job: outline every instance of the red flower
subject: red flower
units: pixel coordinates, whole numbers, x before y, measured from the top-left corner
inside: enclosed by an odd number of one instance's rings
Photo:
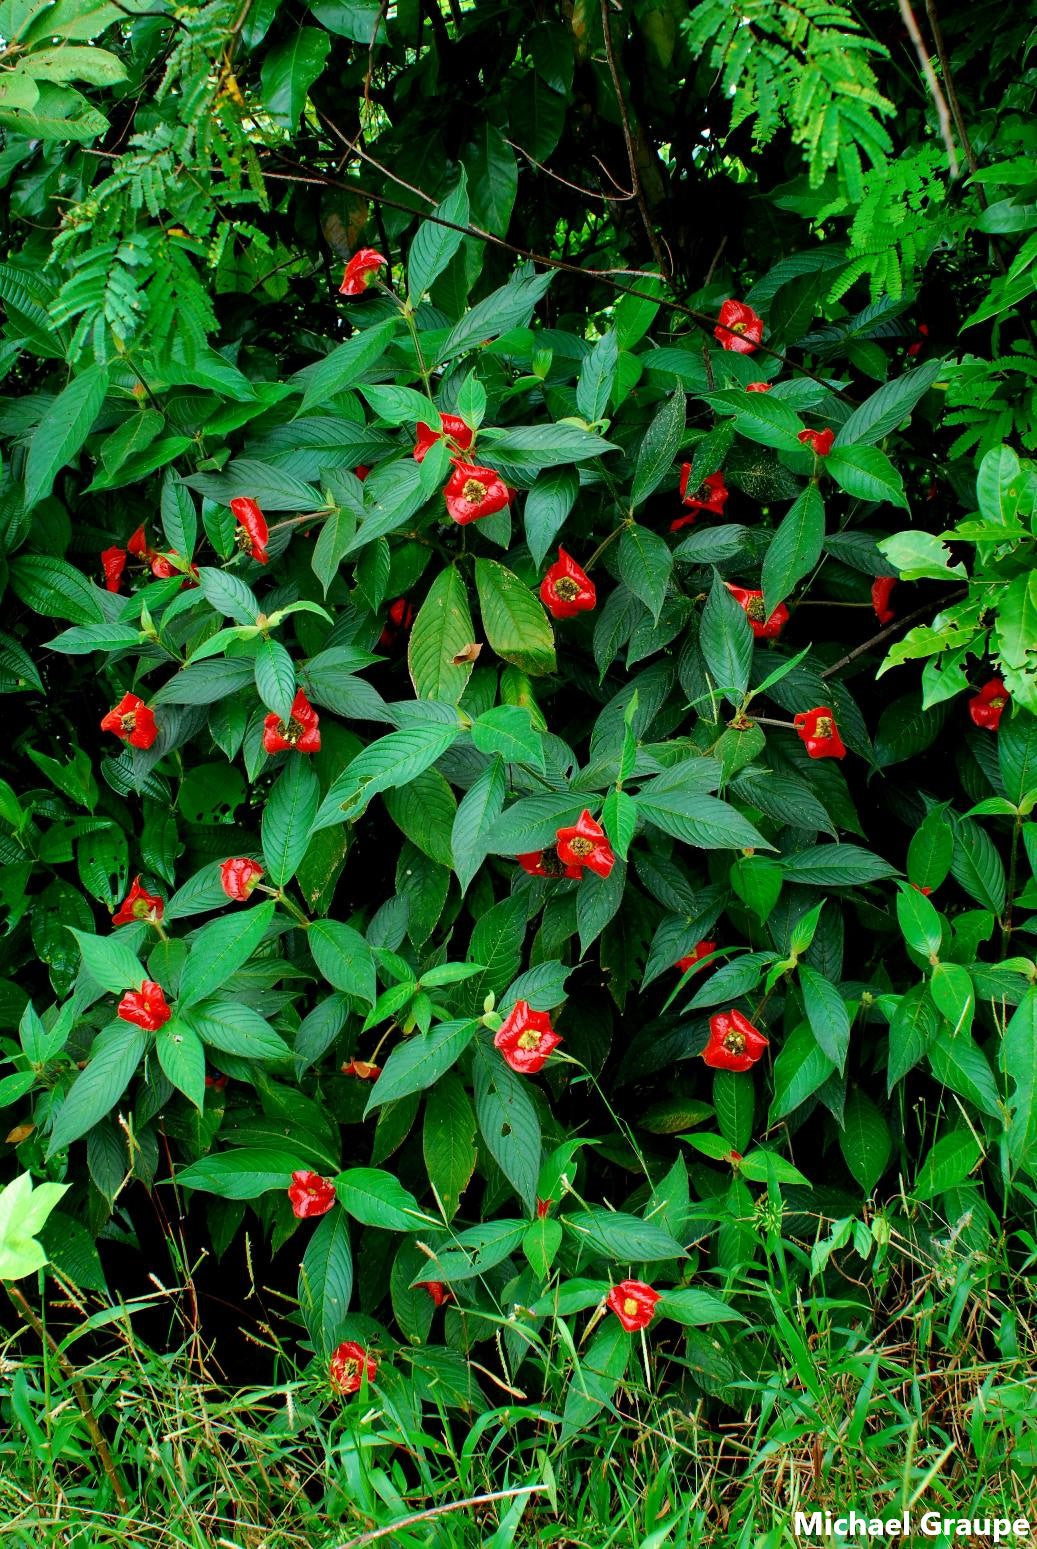
[[[319,717],[301,689],[295,695],[288,722],[282,721],[274,711],[264,718],[263,747],[269,753],[295,749],[305,754],[316,753],[320,748]]]
[[[266,565],[269,561],[266,545],[269,538],[268,524],[257,502],[249,497],[238,497],[230,501],[230,508],[237,520],[235,540],[239,548],[261,565]]]
[[[929,335],[930,331],[928,325],[921,322],[918,326],[918,332],[921,337],[909,345],[907,349],[907,356],[912,357],[919,355]]]
[[[744,1073],[759,1059],[769,1042],[739,1011],[733,1009],[728,1012],[715,1014],[709,1019],[710,1035],[702,1054],[705,1063],[708,1067]]]
[[[746,391],[751,392],[770,392],[772,384],[765,382],[754,382],[746,385]]]
[[[708,476],[689,493],[688,488],[693,473],[692,464],[684,463],[681,467],[679,489],[683,505],[693,513],[701,509],[721,516],[729,494],[721,472],[716,472]],[[695,514],[674,519],[670,524],[670,531],[675,532],[695,522]]]
[[[332,1209],[336,1201],[335,1187],[333,1182],[311,1171],[299,1170],[292,1173],[288,1194],[293,1213],[299,1219],[322,1216]]]
[[[228,1077],[224,1074],[216,1076],[206,1075],[204,1079],[205,1087],[221,1091],[225,1089],[228,1083]]]
[[[381,1075],[381,1068],[375,1064],[354,1059],[344,1064],[340,1068],[342,1074],[364,1080],[375,1080]]]
[[[466,451],[471,447],[475,432],[463,419],[456,415],[440,413],[440,431],[433,430],[426,422],[418,422],[416,428],[416,442],[413,452],[414,459],[420,463],[434,444],[445,436],[461,451]]]
[[[527,874],[555,878],[565,877],[570,879],[579,880],[582,875],[582,868],[577,865],[564,865],[554,852],[539,851],[517,856],[517,860]]]
[[[148,1031],[156,1031],[169,1021],[172,1014],[160,985],[153,981],[145,980],[140,990],[127,992],[117,1005],[117,1016]]]
[[[537,1219],[543,1219],[548,1216],[550,1208],[553,1203],[553,1199],[542,1199],[538,1197],[536,1201],[536,1215]]]
[[[993,731],[997,731],[1002,714],[1011,697],[1003,682],[997,677],[987,682],[974,697],[969,700],[969,713],[975,725]]]
[[[898,579],[894,576],[879,576],[872,582],[871,595],[872,605],[879,622],[884,625],[892,621],[896,615],[889,605],[890,597]]]
[[[612,1288],[606,1300],[606,1305],[615,1313],[626,1332],[633,1332],[647,1327],[653,1319],[656,1305],[660,1299],[660,1294],[647,1284],[636,1280],[623,1280]]]
[[[433,1302],[436,1309],[450,1300],[452,1293],[442,1282],[436,1281],[417,1282],[418,1286],[426,1290]]]
[[[100,556],[105,582],[106,590],[113,593],[119,592],[123,573],[127,560],[127,550],[114,546],[101,552]]]
[[[548,1014],[532,1010],[526,1001],[519,999],[494,1037],[494,1044],[501,1052],[508,1065],[520,1073],[530,1075],[540,1072],[552,1050],[563,1041],[554,1031]]]
[[[910,883],[913,889],[920,892],[924,896],[929,897],[934,889],[930,886],[920,886],[914,883]]]
[[[346,265],[342,282],[339,288],[340,294],[353,298],[363,295],[369,287],[378,271],[387,266],[387,260],[375,250],[370,248],[363,248],[354,254]]]
[[[338,1346],[330,1358],[329,1377],[332,1388],[339,1394],[347,1395],[360,1391],[365,1371],[369,1383],[374,1381],[377,1373],[377,1362],[364,1348],[354,1341],[345,1341]]]
[[[372,471],[369,465],[358,465],[353,471],[356,477],[363,483]]]
[[[726,583],[729,591],[746,613],[753,635],[757,638],[778,638],[790,616],[785,604],[779,604],[769,617],[765,617],[763,594],[760,590],[747,589]]]
[[[799,442],[812,448],[817,457],[827,457],[832,447],[835,437],[835,432],[828,427],[821,431],[805,430],[799,433],[797,437]]]
[[[251,859],[243,857],[235,857],[224,860],[220,867],[220,880],[223,890],[229,898],[235,901],[246,901],[263,875],[263,868]]]
[[[845,756],[846,750],[836,725],[833,711],[828,707],[820,706],[795,715],[794,724],[810,758],[832,757],[841,759]]]
[[[690,954],[679,959],[675,966],[683,973],[716,950],[717,942],[704,940],[696,945]]]
[[[465,525],[501,510],[509,504],[512,493],[500,475],[490,469],[454,459],[454,470],[443,490],[448,513],[457,524]]]
[[[400,629],[407,631],[411,628],[414,617],[414,608],[406,598],[402,597],[393,600],[388,609],[388,620],[381,632],[378,643],[379,647],[387,649],[393,645]]]
[[[139,874],[134,880],[129,893],[113,916],[113,925],[117,926],[143,921],[154,924],[161,922],[164,911],[164,903],[161,897],[150,894],[140,886]]]
[[[148,559],[153,552],[147,542],[144,523],[131,535],[127,543],[127,551],[139,559]]]
[[[714,330],[714,336],[724,349],[743,354],[753,354],[761,341],[765,322],[749,305],[733,299],[728,299],[723,303],[718,316],[718,323]]]
[[[603,878],[609,875],[615,863],[615,855],[600,826],[585,809],[575,826],[556,830],[556,853],[565,866],[587,867]]]
[[[112,733],[135,748],[148,749],[154,744],[158,735],[158,729],[153,711],[136,695],[127,692],[118,704],[103,717],[100,723],[101,729]]]
[[[552,616],[559,619],[572,617],[583,611],[593,610],[596,604],[596,589],[594,583],[580,566],[563,548],[559,547],[557,560],[547,571],[539,589],[542,602]]]

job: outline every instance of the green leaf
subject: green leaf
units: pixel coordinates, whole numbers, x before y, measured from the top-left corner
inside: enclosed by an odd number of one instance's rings
[[[601,420],[607,409],[617,370],[619,351],[618,339],[614,330],[610,330],[601,337],[582,361],[576,391],[577,412],[589,423]]]
[[[665,784],[665,776],[655,781],[649,781],[635,798],[638,814],[643,820],[688,844],[704,849],[773,848],[752,824],[730,805],[716,797],[692,791],[674,790]]]
[[[473,724],[471,729],[472,741],[480,752],[488,755],[499,754],[505,761],[527,764],[540,773],[544,772],[544,752],[540,733],[533,729],[529,708],[517,705],[503,705],[484,712]]]
[[[961,1128],[953,1130],[939,1139],[931,1149],[918,1173],[911,1194],[916,1201],[925,1202],[956,1187],[967,1179],[983,1156],[982,1147],[971,1129]]]
[[[408,667],[417,697],[457,704],[467,685],[475,663],[469,660],[454,661],[475,639],[465,583],[456,566],[448,565],[437,574],[413,623],[408,648]]]
[[[497,1051],[482,1039],[476,1047],[473,1067],[475,1110],[478,1126],[490,1152],[530,1214],[535,1211],[537,1182],[541,1157],[541,1129],[536,1110],[523,1084],[524,1079],[511,1070]]]
[[[325,980],[334,988],[356,996],[369,1004],[373,1004],[377,993],[374,959],[369,945],[359,933],[347,924],[329,919],[313,921],[307,933],[307,942],[318,970]]]
[[[344,1209],[361,1224],[391,1231],[412,1231],[428,1225],[428,1219],[415,1198],[392,1174],[376,1168],[356,1167],[340,1173],[335,1180],[336,1194]]]
[[[254,625],[260,611],[258,603],[250,588],[238,577],[229,571],[203,566],[199,570],[199,584],[202,594],[219,615],[233,618],[238,625]]]
[[[1006,1135],[1007,1150],[1014,1170],[1025,1169],[1031,1177],[1037,1177],[1037,989],[1030,988],[1008,1023],[1001,1045],[999,1066],[1013,1084],[1008,1100],[1009,1118]]]
[[[837,987],[805,963],[800,962],[797,971],[807,1017],[815,1041],[826,1057],[841,1073],[844,1068],[850,1040],[850,1021],[846,1006]]]
[[[294,1170],[309,1170],[308,1157],[293,1150],[289,1144],[283,1148],[263,1147],[244,1147],[206,1156],[176,1174],[179,1185],[215,1194],[227,1200],[250,1200],[272,1190],[287,1191]]]
[[[825,470],[845,492],[859,499],[877,503],[883,502],[907,509],[908,503],[904,490],[902,477],[888,457],[876,447],[863,445],[850,447],[835,445],[824,461]]]
[[[76,457],[90,432],[104,402],[110,382],[108,369],[99,364],[88,367],[62,390],[45,411],[32,436],[26,461],[25,478],[25,506],[30,509],[51,492],[57,474]]]
[[[840,1147],[848,1168],[866,1196],[870,1194],[888,1166],[892,1153],[892,1140],[886,1119],[869,1097],[857,1087],[848,1094],[844,1114],[844,1125],[839,1134]]]
[[[966,1034],[970,1032],[975,1012],[975,992],[968,971],[959,964],[951,962],[940,962],[933,967],[930,985],[930,993],[933,1001],[940,1013],[950,1023],[954,1034]]]
[[[917,888],[927,887],[934,889],[942,884],[950,870],[954,846],[954,836],[946,815],[946,808],[941,806],[933,809],[911,836],[907,856],[907,876]]]
[[[326,1359],[342,1340],[353,1286],[353,1263],[350,1242],[348,1217],[343,1210],[332,1210],[320,1220],[308,1243],[300,1266],[299,1285],[300,1310],[308,1333],[319,1356]]]
[[[223,988],[227,981],[252,955],[263,939],[271,922],[275,905],[271,900],[235,914],[218,919],[202,927],[192,938],[189,955],[182,974],[179,992],[179,1004],[186,1008]]]
[[[651,1223],[631,1214],[607,1210],[601,1207],[566,1214],[560,1218],[577,1242],[593,1254],[618,1263],[654,1262],[684,1257],[684,1247],[670,1233]]]
[[[354,386],[368,370],[380,360],[395,333],[397,321],[396,316],[358,331],[347,341],[333,350],[322,360],[298,373],[292,381],[304,389],[300,414],[306,414],[310,408],[326,405],[336,394]]]
[[[936,1010],[929,996],[927,985],[918,985],[899,998],[890,1021],[889,1049],[887,1075],[887,1087],[888,1093],[922,1059],[936,1035],[939,1022]]]
[[[514,857],[554,846],[558,829],[575,823],[587,802],[577,793],[550,793],[522,799],[508,807],[490,827],[485,836],[487,853]]]
[[[459,723],[438,721],[410,726],[379,739],[362,750],[333,783],[319,809],[311,832],[358,818],[376,793],[407,783],[432,766],[457,738],[461,729]]]
[[[782,451],[802,452],[803,448],[797,437],[804,427],[799,417],[788,405],[771,395],[752,393],[739,389],[726,389],[707,395],[707,402],[722,414],[734,414],[734,425],[737,433],[749,441]]]
[[[259,642],[255,658],[255,679],[258,696],[267,709],[277,714],[283,722],[289,718],[296,691],[296,676],[294,664],[288,652],[280,642],[265,636]]]
[[[796,1110],[827,1080],[836,1067],[820,1048],[810,1027],[802,1023],[785,1041],[775,1060],[773,1076],[774,1094],[770,1109],[768,1122],[772,1125]]]
[[[727,1145],[743,1152],[750,1142],[755,1111],[755,1086],[751,1073],[716,1070],[713,1075],[713,1102],[720,1131]]]
[[[618,565],[620,576],[632,593],[647,606],[657,623],[667,591],[674,558],[668,545],[662,537],[647,528],[633,524],[625,526],[619,544]]]
[[[692,1288],[682,1288],[664,1291],[656,1308],[657,1316],[669,1317],[685,1326],[710,1326],[720,1322],[745,1321],[744,1316],[723,1299],[708,1292]]]
[[[102,937],[86,933],[70,926],[71,933],[76,939],[87,972],[99,986],[110,993],[121,994],[130,988],[139,989],[147,975],[137,957],[127,944],[116,936]]]
[[[810,886],[831,887],[852,886],[896,876],[896,869],[871,852],[851,844],[836,843],[819,845],[784,858],[781,862],[786,880]]]
[[[65,619],[81,625],[104,623],[106,616],[101,599],[103,594],[77,569],[65,561],[51,555],[19,554],[9,561],[10,588],[18,599],[35,612],[45,616]]]
[[[534,1273],[541,1282],[545,1282],[563,1240],[563,1228],[558,1220],[550,1217],[543,1217],[532,1222],[523,1237],[522,1246],[523,1252]]]
[[[485,431],[487,455],[517,469],[542,469],[563,464],[570,466],[618,449],[613,443],[579,425],[560,422],[540,425],[518,426],[491,437]]]
[[[447,1221],[451,1220],[459,1208],[460,1200],[474,1173],[477,1159],[475,1143],[476,1127],[475,1114],[462,1081],[452,1072],[447,1071],[427,1094],[423,1135],[423,1153],[430,1184],[443,1210]]]
[[[54,1122],[47,1154],[51,1156],[83,1136],[118,1103],[138,1066],[149,1041],[144,1031],[134,1025],[119,1021],[104,1031],[97,1040],[87,1066],[79,1073],[65,1097]]]
[[[277,125],[289,131],[297,129],[310,89],[323,70],[332,43],[326,30],[303,26],[293,31],[287,41],[276,46],[265,56],[261,73],[261,90],[264,110]]]
[[[222,1052],[253,1060],[278,1060],[290,1057],[291,1051],[285,1041],[256,1010],[243,1002],[215,998],[201,1003],[185,1011],[178,1011],[178,1020],[195,1031],[204,1043]]]
[[[480,1026],[478,1020],[468,1018],[440,1024],[424,1035],[417,1033],[395,1047],[387,1060],[375,1085],[365,1111],[365,1116],[378,1106],[430,1087],[453,1065],[468,1046]]]
[[[825,534],[825,513],[822,499],[816,485],[810,484],[804,490],[781,522],[770,543],[762,567],[762,585],[765,613],[768,618],[776,607],[791,595],[799,581],[811,571],[820,557]]]
[[[699,634],[699,643],[704,661],[719,690],[733,700],[743,695],[748,685],[753,649],[753,637],[746,614],[715,571],[711,589],[703,610]]]
[[[282,888],[295,874],[308,848],[311,828],[320,800],[319,781],[310,763],[302,758],[290,759],[265,801],[262,816],[262,840],[264,861],[270,882]]]
[[[488,643],[498,656],[532,675],[541,675],[555,671],[556,666],[553,631],[541,603],[512,572],[495,561],[477,558],[475,566],[476,582],[483,625]]]
[[[917,888],[907,885],[900,885],[896,902],[898,920],[904,938],[908,945],[921,954],[928,960],[939,953],[942,936],[942,927],[940,917],[933,905]]]
[[[560,1440],[563,1444],[588,1426],[605,1404],[610,1402],[626,1370],[631,1348],[631,1336],[625,1332],[616,1317],[610,1316],[581,1357],[569,1384],[564,1407]]]
[[[468,310],[453,328],[439,351],[434,364],[439,365],[513,329],[527,324],[537,303],[545,293],[554,275],[549,271],[532,277],[521,277],[493,292]]]
[[[466,891],[486,856],[486,835],[501,813],[506,789],[505,767],[501,759],[496,757],[468,790],[458,806],[451,832],[451,850],[453,867],[461,884],[462,892]]]
[[[1017,806],[1029,792],[1037,789],[1037,715],[1016,705],[1011,714],[1002,717],[998,730],[997,740],[999,764],[1006,795]]]
[[[992,841],[980,825],[968,819],[956,818],[953,823],[954,846],[951,872],[957,882],[976,902],[1000,916],[1005,908],[1007,884],[1003,863]]]
[[[989,1062],[983,1052],[966,1031],[949,1032],[941,1028],[931,1042],[928,1052],[929,1063],[936,1080],[973,1103],[983,1112],[1000,1124],[1003,1114],[1000,1097]]]
[[[156,1033],[156,1046],[159,1063],[164,1073],[176,1089],[182,1092],[199,1112],[204,1108],[205,1092],[205,1059],[204,1046],[195,1032],[178,1018],[174,1018]]]
[[[524,502],[523,517],[526,539],[535,564],[539,568],[574,504],[579,490],[579,477],[575,467],[563,466],[546,470],[538,475]]]
[[[937,379],[944,368],[943,361],[928,361],[882,386],[851,413],[838,432],[833,447],[845,447],[853,445],[873,445],[897,428]]]
[[[462,164],[457,186],[432,213],[433,217],[420,223],[412,241],[407,266],[409,299],[412,305],[416,305],[438,276],[444,271],[464,239],[464,232],[451,227],[468,227],[470,215],[466,172]],[[439,220],[450,224],[438,224]]]
[[[678,385],[662,406],[649,426],[639,447],[631,490],[631,511],[641,504],[660,484],[672,467],[673,460],[684,436],[686,423],[686,397],[682,387]]]

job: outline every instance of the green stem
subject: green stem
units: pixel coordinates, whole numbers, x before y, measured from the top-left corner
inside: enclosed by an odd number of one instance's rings
[[[1017,876],[1019,845],[1023,820],[1021,815],[1017,813],[1014,822],[1010,850],[1010,858],[1006,892],[1006,903],[1002,923],[1001,958],[1008,956],[1012,926],[1012,917]]]
[[[274,895],[277,900],[295,919],[301,927],[308,930],[311,923],[309,919],[298,905],[287,895],[283,889],[278,889]]]
[[[589,572],[607,548],[631,523],[631,518],[625,518],[603,541],[594,552],[584,567],[585,572]]]

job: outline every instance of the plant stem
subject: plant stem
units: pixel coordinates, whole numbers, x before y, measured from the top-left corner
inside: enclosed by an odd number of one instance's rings
[[[585,572],[589,572],[616,537],[620,535],[630,523],[629,519],[624,519],[602,542],[594,552],[584,567]]]
[[[1019,844],[1023,820],[1020,814],[1016,814],[1014,822],[1010,847],[1010,857],[1006,893],[1006,903],[1002,923],[1001,955],[1002,959],[1008,954],[1012,929],[1012,918],[1017,875]]]

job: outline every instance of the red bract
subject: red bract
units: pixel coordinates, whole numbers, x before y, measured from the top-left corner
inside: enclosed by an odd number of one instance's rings
[[[494,1044],[500,1051],[509,1066],[520,1073],[530,1075],[540,1072],[552,1050],[563,1041],[554,1031],[548,1014],[532,1010],[526,1001],[519,1000],[494,1036]]]
[[[164,902],[160,896],[152,895],[140,886],[139,874],[134,880],[129,893],[113,916],[113,925],[118,926],[143,921],[154,924],[161,922],[164,911]]]
[[[509,504],[512,493],[500,475],[491,469],[455,460],[454,470],[443,490],[448,513],[457,524],[466,525],[500,510]]]
[[[300,1170],[292,1172],[288,1195],[293,1213],[299,1219],[321,1216],[331,1210],[336,1201],[335,1187],[333,1182],[311,1171]]]
[[[266,565],[269,561],[266,545],[269,538],[268,524],[256,500],[246,497],[238,497],[230,500],[230,508],[236,519],[235,540],[239,548],[261,565]]]
[[[204,1081],[206,1088],[214,1089],[220,1091],[224,1090],[228,1083],[228,1077],[224,1074],[216,1076],[206,1075]]]
[[[605,1304],[615,1313],[625,1331],[633,1332],[647,1327],[653,1319],[656,1305],[660,1299],[660,1294],[644,1282],[630,1279],[620,1282],[610,1290]]]
[[[189,588],[197,585],[198,569],[194,564],[187,565],[186,572],[178,551],[170,551],[165,554],[149,551],[149,556],[152,574],[158,579],[169,579],[179,575],[183,577],[183,588]],[[181,560],[180,565],[174,562]]]
[[[363,295],[372,283],[379,270],[387,266],[387,260],[373,248],[363,248],[353,255],[346,265],[342,282],[339,288],[340,294],[353,298]]]
[[[702,1054],[704,1062],[708,1067],[744,1073],[757,1061],[768,1046],[768,1040],[738,1011],[733,1009],[727,1012],[715,1014],[709,1019],[710,1035]]]
[[[577,865],[565,865],[553,852],[539,851],[517,856],[517,861],[528,874],[532,875],[555,878],[564,877],[578,881],[582,875],[581,867]]]
[[[442,1282],[436,1281],[418,1282],[418,1286],[426,1290],[437,1308],[443,1305],[451,1299],[451,1292]]]
[[[683,505],[693,512],[700,510],[722,515],[729,494],[722,473],[716,472],[709,475],[696,486],[689,487],[693,472],[692,464],[684,463],[681,467],[679,490]],[[677,531],[696,520],[693,514],[678,518],[671,522],[670,531]]]
[[[537,1197],[536,1202],[536,1215],[537,1219],[543,1219],[548,1216],[553,1200],[549,1198],[545,1199]]]
[[[474,431],[463,419],[456,415],[440,413],[440,430],[437,431],[424,422],[418,422],[416,428],[416,442],[413,452],[414,459],[421,463],[432,446],[444,436],[461,451],[466,451],[471,447],[474,435]]]
[[[127,560],[127,551],[118,547],[111,547],[101,552],[100,557],[107,591],[115,593],[120,591],[121,580]]]
[[[1011,697],[1002,680],[995,678],[987,682],[974,697],[969,700],[969,713],[974,723],[979,727],[997,732],[1002,714]]]
[[[220,881],[224,892],[234,901],[246,901],[263,875],[263,868],[254,860],[243,857],[233,857],[222,861],[220,868]]]
[[[118,704],[101,719],[100,726],[102,730],[112,733],[135,748],[148,749],[154,744],[158,735],[158,728],[153,711],[136,695],[127,692]]]
[[[363,483],[372,471],[369,465],[358,465],[353,471],[356,477]]]
[[[695,946],[690,954],[679,959],[675,966],[683,973],[716,950],[716,942],[703,940]]]
[[[893,576],[880,576],[873,581],[871,588],[871,599],[873,608],[879,622],[884,625],[891,622],[895,618],[895,613],[889,605],[892,592],[897,583],[897,578]]]
[[[930,886],[921,886],[915,883],[911,883],[912,888],[927,897],[931,895],[933,888]]]
[[[751,392],[770,392],[772,384],[765,382],[753,382],[746,385],[746,391]]]
[[[755,351],[762,339],[764,328],[764,321],[749,305],[733,299],[728,299],[723,303],[718,316],[718,323],[714,330],[714,336],[724,349],[743,354],[751,354]]]
[[[320,748],[319,717],[302,690],[298,690],[295,696],[288,721],[282,721],[274,711],[264,718],[263,747],[269,754],[293,749],[306,754],[316,753]]]
[[[844,758],[846,751],[836,724],[833,711],[828,707],[821,706],[794,715],[794,724],[809,756],[814,759],[827,757]]]
[[[558,829],[556,835],[556,854],[565,867],[588,868],[603,878],[609,875],[615,863],[615,855],[600,825],[584,810],[575,826]]]
[[[340,1069],[342,1074],[364,1080],[375,1080],[381,1075],[381,1067],[372,1063],[353,1059],[343,1064]]]
[[[148,558],[152,552],[147,542],[145,530],[143,523],[131,536],[127,543],[128,553],[142,559]]]
[[[374,1381],[377,1373],[377,1362],[362,1346],[353,1341],[345,1341],[337,1347],[330,1358],[329,1377],[332,1388],[341,1395],[349,1395],[360,1390],[365,1372],[369,1383]]]
[[[918,332],[921,337],[909,345],[907,349],[907,356],[914,357],[919,355],[930,332],[928,325],[921,322],[918,326]]]
[[[826,457],[831,450],[835,437],[835,432],[828,427],[821,431],[805,430],[799,433],[797,437],[799,442],[812,448],[817,457]]]
[[[378,644],[380,648],[387,649],[393,645],[397,638],[400,630],[409,630],[412,625],[414,617],[414,608],[406,598],[401,597],[394,600],[388,607],[388,619],[380,634]]]
[[[593,610],[596,604],[596,589],[593,582],[581,567],[563,548],[559,547],[557,561],[548,569],[540,586],[540,598],[553,617],[560,619],[572,617],[583,611]]]
[[[172,1014],[160,984],[146,979],[139,990],[127,992],[117,1005],[117,1016],[148,1031],[156,1031],[169,1021]]]
[[[790,616],[785,604],[779,604],[769,617],[765,615],[763,594],[761,590],[747,589],[725,582],[729,591],[746,613],[753,635],[757,638],[777,638],[781,633]]]

